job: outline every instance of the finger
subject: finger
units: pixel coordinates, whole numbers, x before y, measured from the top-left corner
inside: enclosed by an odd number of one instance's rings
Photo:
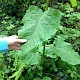
[[[25,39],[16,39],[15,42],[20,43],[24,43],[28,41]]]
[[[14,50],[14,47],[13,46],[9,46],[9,50]]]
[[[14,50],[21,50],[21,48],[19,47],[15,47]]]
[[[9,46],[9,50],[20,50],[22,49],[18,46]]]
[[[17,44],[18,48],[20,45],[21,44]]]
[[[19,47],[21,45],[19,43],[15,43],[12,45],[17,46]]]
[[[8,38],[17,39],[18,39],[18,36],[16,35],[13,35]]]

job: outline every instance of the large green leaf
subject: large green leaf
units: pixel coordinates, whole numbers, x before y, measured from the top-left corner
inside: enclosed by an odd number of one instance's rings
[[[67,62],[68,63],[72,65],[75,65],[80,64],[80,57],[77,52],[75,52],[71,44],[63,41],[60,37],[56,39],[55,40],[54,42],[55,46],[53,47],[55,51],[54,50],[55,54],[56,54],[60,57],[61,57],[62,60]]]
[[[30,6],[28,10],[27,10],[25,15],[23,19],[23,21],[24,25],[22,29],[18,31],[18,34],[20,38],[24,38],[28,39],[28,42],[22,46],[22,49],[24,52],[25,53],[29,51],[35,47],[37,47],[37,46],[42,44],[42,42],[43,42],[50,38],[56,33],[59,28],[60,22],[60,12],[56,10],[52,9],[48,9],[48,10],[43,12],[42,10],[35,6]]]

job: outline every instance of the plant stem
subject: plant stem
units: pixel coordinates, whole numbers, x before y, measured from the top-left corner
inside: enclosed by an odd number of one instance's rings
[[[43,44],[43,58],[45,55],[45,41]]]
[[[63,7],[64,1],[62,0],[62,10],[63,12]]]
[[[47,0],[46,3],[46,9],[44,10],[48,10],[49,0]]]
[[[45,42],[43,42],[43,51],[42,60],[42,64],[44,67],[45,57]]]

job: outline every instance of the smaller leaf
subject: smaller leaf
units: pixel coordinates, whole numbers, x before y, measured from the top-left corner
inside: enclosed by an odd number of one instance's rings
[[[54,52],[54,50],[53,45],[50,45],[50,47],[46,47],[46,56],[52,58],[56,58],[57,56]]]
[[[21,80],[25,80],[25,78],[23,76],[19,79]]]
[[[78,6],[77,5],[77,1],[75,0],[70,0],[70,1],[72,5],[72,7]]]
[[[77,14],[77,19],[79,19],[80,21],[80,13]]]
[[[53,47],[55,51],[55,54],[59,56],[60,58],[61,56],[61,60],[62,60],[68,63],[68,64],[75,65],[80,64],[80,57],[78,53],[79,52],[75,52],[71,44],[64,41],[63,40],[61,36],[61,38],[59,37],[55,39],[54,43],[55,45]]]
[[[53,80],[49,77],[45,77],[41,80]]]
[[[34,80],[42,80],[38,77],[36,78],[32,79]]]
[[[28,53],[23,55],[22,60],[26,63],[30,65],[39,64],[41,60],[41,55],[37,52],[35,53]]]

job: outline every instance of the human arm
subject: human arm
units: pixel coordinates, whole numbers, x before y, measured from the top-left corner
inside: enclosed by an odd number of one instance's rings
[[[0,52],[7,51],[7,50],[19,50],[20,48],[19,46],[20,46],[20,43],[25,43],[27,41],[26,39],[19,39],[18,36],[14,35],[9,37],[5,37],[5,38],[0,38],[0,42],[1,44],[0,44]],[[1,45],[3,46],[3,50],[2,50]],[[5,45],[3,45],[5,43]],[[1,42],[2,42],[2,43]]]
[[[3,52],[8,51],[8,45],[7,41],[1,40],[0,41],[0,52],[1,52],[5,51]]]

